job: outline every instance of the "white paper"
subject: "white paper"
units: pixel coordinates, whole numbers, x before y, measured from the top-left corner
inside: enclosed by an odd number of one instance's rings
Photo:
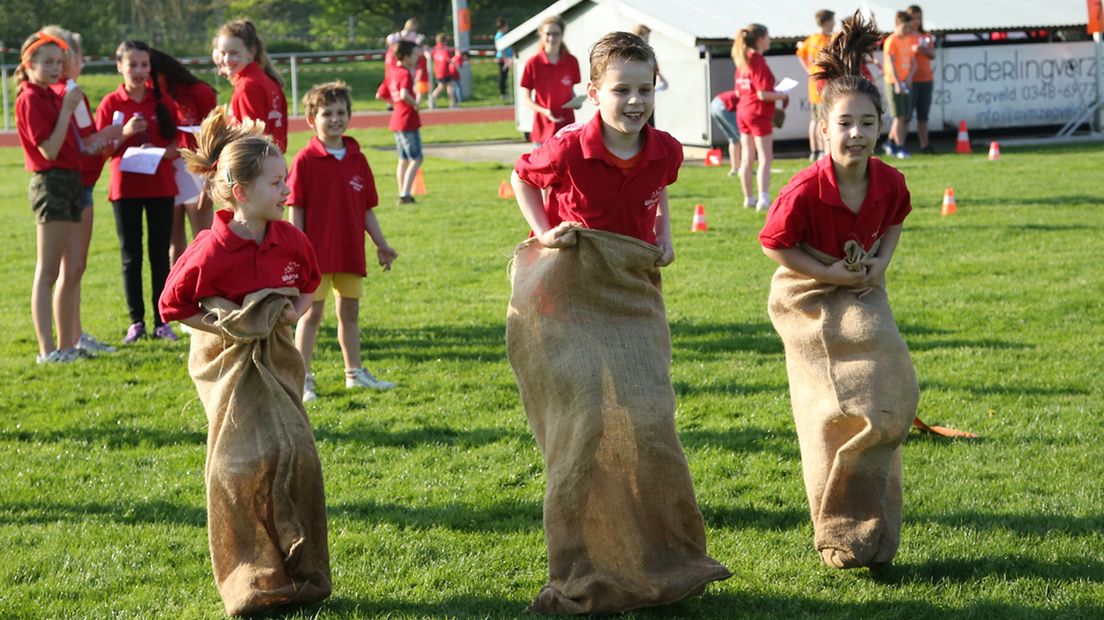
[[[178,126],[177,129],[182,132],[195,135],[199,133],[201,126],[199,125],[194,125],[190,126]]]
[[[574,97],[565,103],[563,104],[562,108],[575,110],[581,108],[583,104],[587,99],[587,97],[585,94],[581,94]]]
[[[119,110],[115,110],[112,117],[112,125],[123,125],[125,120],[125,114]]]
[[[119,169],[120,171],[147,175],[151,175],[155,174],[165,153],[166,148],[154,147],[129,147],[124,153],[121,159]]]
[[[777,92],[785,93],[790,91],[798,85],[797,81],[789,77],[785,77],[775,86],[774,90]]]

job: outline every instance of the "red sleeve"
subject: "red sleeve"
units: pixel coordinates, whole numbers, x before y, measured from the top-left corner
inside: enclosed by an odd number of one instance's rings
[[[528,153],[521,155],[515,165],[515,169],[520,179],[530,185],[543,189],[550,187],[563,176],[556,169],[556,164],[558,160],[554,155],[556,139],[552,137],[548,142]]]
[[[305,170],[306,166],[301,151],[294,159],[288,174],[287,182],[290,192],[287,201],[287,205],[299,208],[307,208],[307,204],[306,179],[310,177]]]
[[[536,80],[535,62],[532,57],[524,66],[520,80],[520,86],[531,90],[535,88]]]
[[[30,105],[26,98],[18,98],[16,107],[17,127],[21,133],[29,137],[31,142],[36,146],[40,145],[48,139],[58,118],[49,119],[42,107]]]
[[[677,181],[680,168],[684,158],[684,155],[682,145],[676,140],[672,138],[672,147],[671,151],[673,155],[670,160],[672,163],[672,170],[667,185],[672,185]]]
[[[388,78],[385,77],[378,87],[376,92],[376,96],[378,99],[389,100],[391,99],[390,89],[388,83]]]
[[[901,225],[906,218],[910,213],[912,209],[911,204],[911,196],[909,191],[902,178],[901,186],[897,195],[897,200],[896,211],[891,221],[891,225]]]
[[[177,321],[191,317],[201,311],[196,294],[200,269],[198,265],[192,264],[195,256],[199,253],[197,248],[206,244],[196,243],[202,240],[197,236],[173,266],[166,281],[158,303],[158,307],[163,321]],[[212,234],[204,230],[201,234],[207,235]]]
[[[113,110],[110,108],[109,101],[110,94],[102,99],[96,110],[95,123],[97,130],[101,130],[111,124],[111,118]]]
[[[361,155],[363,163],[363,170],[365,174],[366,184],[365,193],[365,201],[368,209],[372,209],[379,205],[379,201],[373,173],[363,153]]]
[[[800,185],[796,188],[786,188],[782,191],[769,211],[766,223],[759,234],[759,240],[763,247],[773,249],[786,249],[795,246],[806,238],[809,223],[805,210],[805,200]]]
[[[231,99],[231,110],[234,117],[240,122],[248,118],[267,122],[269,109],[266,105],[267,95],[263,86],[249,79],[240,89],[235,89]]]
[[[581,82],[581,75],[579,66],[577,58],[572,55],[568,55],[569,60],[570,59],[572,67],[572,75],[573,84],[577,84]]]
[[[753,60],[749,65],[752,84],[756,90],[761,92],[774,90],[775,82],[774,76],[766,62],[764,57],[760,54],[753,55]]]
[[[313,248],[309,240],[306,235],[296,229],[299,234],[300,243],[302,255],[306,259],[307,267],[307,277],[305,281],[299,288],[302,294],[314,293],[321,281],[321,274],[317,259]]]

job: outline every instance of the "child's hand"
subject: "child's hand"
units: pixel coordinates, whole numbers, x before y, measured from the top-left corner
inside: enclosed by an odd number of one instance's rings
[[[876,288],[884,286],[884,278],[886,270],[888,266],[888,261],[879,257],[870,257],[861,262],[866,268],[866,275],[860,284],[851,289],[860,299],[864,297]]]
[[[543,115],[549,120],[554,123],[559,123],[563,121],[563,118],[555,116],[550,109],[545,109]]]
[[[79,85],[74,85],[71,87],[67,87],[63,100],[63,109],[68,112],[72,113],[83,100],[83,91]]]
[[[147,130],[148,126],[148,123],[142,116],[136,115],[130,118],[123,127],[122,136],[124,139]]]
[[[865,266],[859,271],[850,271],[847,264],[844,260],[840,260],[827,267],[827,272],[822,280],[827,283],[847,287],[853,287],[861,285],[866,277],[867,271]]]
[[[385,271],[389,271],[394,261],[398,257],[398,253],[388,245],[384,245],[377,248],[377,256],[379,263]]]
[[[664,267],[670,265],[675,259],[675,254],[672,241],[667,237],[657,237],[656,244],[662,252],[662,256],[656,263],[657,267]]]
[[[572,246],[576,244],[576,237],[573,233],[574,229],[581,226],[578,222],[562,222],[561,223],[537,236],[540,243],[546,247],[551,248],[560,248]]]

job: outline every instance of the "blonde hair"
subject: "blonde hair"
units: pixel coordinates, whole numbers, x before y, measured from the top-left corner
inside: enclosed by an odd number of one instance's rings
[[[65,29],[58,25],[49,25],[41,29],[42,33],[62,39],[68,45],[67,56],[67,60],[75,56],[81,56],[83,47],[81,34]]]
[[[232,36],[240,39],[245,47],[253,52],[254,59],[267,75],[283,88],[284,82],[265,51],[264,43],[260,38],[253,23],[247,19],[240,19],[223,24],[218,31],[218,36]]]
[[[748,65],[748,61],[749,51],[755,50],[755,45],[757,41],[768,34],[766,26],[756,23],[751,23],[746,27],[740,29],[735,38],[731,51],[731,56],[737,68],[742,69]]]
[[[263,134],[265,126],[263,121],[248,119],[239,124],[231,124],[223,107],[215,107],[203,121],[197,139],[197,149],[180,149],[188,170],[207,179],[206,190],[215,202],[224,205],[236,205],[231,191],[234,185],[248,187],[260,177],[264,161],[269,157],[282,157],[282,153],[269,136]]]

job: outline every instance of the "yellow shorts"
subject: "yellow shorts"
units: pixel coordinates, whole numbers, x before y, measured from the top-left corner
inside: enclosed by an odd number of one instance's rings
[[[322,274],[320,283],[315,293],[315,300],[319,301],[322,295],[332,288],[334,292],[335,296],[350,299],[358,299],[363,296],[364,289],[363,284],[363,277],[357,274],[349,273],[325,273]]]

